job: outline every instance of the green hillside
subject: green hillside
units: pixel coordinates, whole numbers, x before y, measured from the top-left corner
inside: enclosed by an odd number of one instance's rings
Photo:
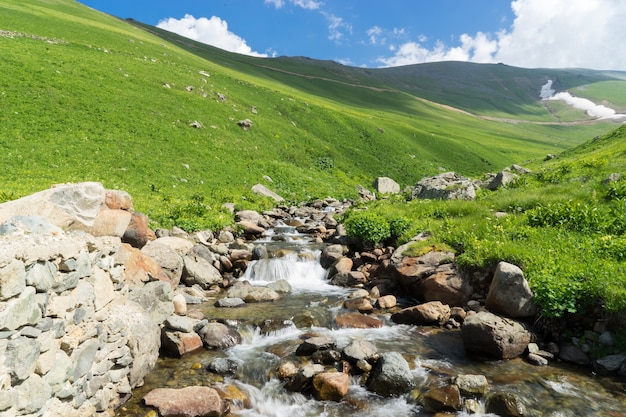
[[[0,201],[22,196],[60,182],[99,181],[109,188],[125,189],[133,196],[136,208],[163,225],[172,225],[191,215],[202,218],[187,228],[202,227],[230,220],[217,208],[224,202],[234,202],[240,206],[262,207],[272,204],[250,193],[251,185],[262,183],[292,202],[321,197],[355,197],[357,184],[369,187],[376,176],[391,176],[404,187],[443,169],[474,176],[509,165],[541,159],[548,153],[559,153],[616,127],[610,122],[574,124],[539,124],[532,121],[554,121],[554,116],[532,97],[547,78],[556,77],[566,87],[588,86],[589,95],[622,88],[623,79],[591,71],[522,70],[509,67],[447,63],[378,70],[355,69],[330,62],[298,58],[259,59],[229,53],[131,21],[125,21],[94,11],[72,0],[0,1]],[[474,115],[516,118],[516,123],[481,118]],[[236,122],[249,118],[254,125],[245,131]],[[602,82],[618,83],[611,89],[593,89]],[[486,75],[501,77],[499,82],[477,81]],[[443,103],[467,112],[442,107]]]

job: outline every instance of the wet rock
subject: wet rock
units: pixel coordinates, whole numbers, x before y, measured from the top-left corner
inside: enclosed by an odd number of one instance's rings
[[[395,307],[397,304],[397,300],[395,296],[391,295],[386,295],[377,299],[376,304],[380,309],[389,309]]]
[[[318,399],[326,401],[338,401],[346,396],[350,383],[349,375],[338,372],[323,372],[316,375],[313,379],[313,386]]]
[[[195,333],[188,333],[163,329],[161,336],[161,351],[169,356],[179,357],[197,350],[203,347],[203,342],[199,335]]]
[[[505,393],[504,392],[491,394],[486,400],[485,409],[486,413],[491,413],[503,417],[522,417],[526,415],[526,408],[521,399],[517,395],[510,393]]]
[[[401,324],[424,325],[443,325],[450,317],[450,307],[438,301],[432,301],[430,302],[407,308],[399,311],[391,316],[392,321]]]
[[[324,350],[334,349],[336,346],[335,340],[327,336],[317,336],[306,339],[299,346],[296,351],[296,355],[301,356],[311,356],[314,352]]]
[[[237,371],[238,367],[238,363],[236,360],[228,358],[217,358],[212,360],[209,364],[208,369],[211,372],[221,375],[234,375]]]
[[[614,355],[609,355],[596,360],[593,363],[593,367],[596,372],[600,374],[604,375],[616,372],[620,370],[622,364],[626,363],[626,354],[612,354]]]
[[[526,349],[531,339],[531,334],[523,325],[516,321],[500,317],[488,312],[481,312],[468,316],[465,320],[462,327],[462,337],[466,351],[485,355],[497,359],[508,359],[520,356]]]
[[[331,365],[336,363],[340,361],[342,356],[340,352],[334,349],[327,350],[322,350],[314,352],[311,356],[312,362],[319,364]]]
[[[446,385],[448,386],[434,388],[427,391],[420,398],[420,403],[429,411],[437,413],[438,412],[448,412],[453,413],[462,409],[462,398],[458,386],[454,385]]]
[[[376,318],[368,316],[358,313],[348,313],[337,316],[336,323],[339,328],[359,328],[363,329],[368,328],[379,328],[383,326],[382,321]]]
[[[226,406],[215,389],[209,387],[199,386],[192,386],[179,389],[159,388],[151,391],[143,398],[144,404],[157,408],[161,416],[166,417],[182,416],[189,417],[218,417],[224,415],[226,410]]]
[[[349,299],[344,302],[344,308],[351,310],[357,310],[360,312],[368,312],[373,310],[373,307],[369,299],[365,298],[357,298],[353,299]]]
[[[456,199],[467,200],[474,200],[476,196],[475,188],[472,182],[469,178],[462,177],[454,172],[446,172],[433,177],[427,177],[420,180],[414,187],[411,193],[411,199],[431,199],[452,200]]]
[[[312,384],[313,378],[318,374],[324,372],[324,366],[319,364],[310,364],[306,365],[299,369],[298,373],[289,380],[287,382],[285,385],[285,389],[294,392],[302,392],[310,388]]]
[[[248,281],[240,281],[231,286],[227,292],[227,297],[232,298],[239,298],[243,300],[247,303],[266,302],[270,302],[278,300],[280,297],[278,293],[270,288],[251,285]]]
[[[298,372],[298,368],[293,362],[289,361],[281,364],[278,369],[277,372],[279,379],[284,380],[290,379],[294,377]]]
[[[460,390],[461,394],[471,396],[481,396],[485,395],[488,390],[489,386],[487,379],[484,375],[479,375],[466,374],[462,375],[459,375],[453,378],[453,382]]]
[[[268,284],[267,287],[272,290],[278,293],[281,293],[286,294],[291,292],[292,288],[288,281],[284,279],[274,281]]]
[[[348,361],[354,363],[360,360],[370,361],[377,358],[378,356],[377,348],[371,342],[364,340],[354,340],[347,346],[343,349],[343,354]]]
[[[245,305],[245,301],[240,298],[232,297],[226,297],[218,300],[215,304],[218,307],[229,308],[240,307]]]
[[[413,376],[408,364],[401,354],[394,352],[389,352],[381,355],[375,366],[367,383],[367,389],[384,397],[398,396],[404,394],[412,389],[414,385]]]
[[[538,366],[547,366],[549,361],[545,358],[535,353],[529,353],[527,356],[527,360],[532,364]]]
[[[534,302],[534,298],[533,293],[520,268],[512,264],[505,262],[500,262],[497,267],[492,280],[486,300],[485,305],[487,309],[495,313],[499,313],[514,318],[532,317],[536,314],[537,308]]]
[[[235,345],[241,343],[241,335],[235,330],[223,324],[214,322],[212,323],[208,323],[201,328],[198,333],[202,339],[204,346],[210,349],[226,349]]]
[[[336,244],[334,245],[330,245],[325,247],[322,251],[320,258],[320,263],[323,268],[326,269],[330,268],[336,261],[343,257],[343,246]]]

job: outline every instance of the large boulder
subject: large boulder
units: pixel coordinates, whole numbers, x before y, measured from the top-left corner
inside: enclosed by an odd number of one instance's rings
[[[164,417],[182,416],[187,417],[218,417],[224,415],[227,407],[216,390],[212,388],[203,386],[192,386],[179,389],[159,388],[153,390],[143,397],[143,400],[146,405],[154,407],[158,409],[160,415]]]
[[[221,323],[215,322],[211,322],[205,324],[202,328],[198,330],[198,333],[202,339],[205,347],[209,349],[226,349],[241,343],[241,335],[235,330]]]
[[[462,177],[454,172],[446,172],[433,177],[427,177],[420,180],[415,186],[411,194],[411,199],[430,199],[453,200],[457,199],[464,200],[473,200],[477,197],[473,182],[468,178]]]
[[[450,307],[438,301],[433,301],[403,309],[395,313],[391,317],[392,321],[401,324],[424,325],[442,325],[447,322],[450,317]]]
[[[147,242],[140,251],[156,261],[171,281],[173,286],[177,286],[181,279],[183,271],[184,265],[183,257],[172,247],[165,243],[164,238],[159,239]]]
[[[377,362],[367,383],[367,389],[384,397],[400,396],[411,390],[415,385],[413,376],[407,362],[400,353],[394,352],[383,353]]]
[[[516,318],[532,317],[537,313],[537,308],[534,302],[534,295],[520,268],[512,264],[505,262],[500,262],[495,271],[486,300],[485,305],[490,311],[511,317]]]
[[[248,281],[241,281],[236,283],[228,289],[227,296],[229,298],[238,298],[243,300],[248,303],[265,302],[272,302],[277,300],[281,297],[277,292],[267,287],[251,285]]]
[[[392,179],[387,177],[377,177],[374,182],[374,187],[377,192],[381,194],[396,194],[400,192],[400,188],[399,184]]]
[[[438,387],[430,389],[423,394],[420,398],[420,403],[428,410],[435,413],[441,412],[444,413],[454,413],[462,409],[462,400],[459,388],[455,385],[448,385],[446,386]]]
[[[523,354],[531,340],[531,333],[520,323],[514,320],[497,316],[489,312],[479,312],[479,313],[467,316],[462,327],[462,338],[466,351],[475,353],[497,359],[509,359],[517,357]]]
[[[496,190],[499,188],[504,187],[513,182],[517,177],[517,175],[507,169],[502,171],[495,176],[485,187],[490,190]]]
[[[467,276],[459,272],[457,268],[452,264],[447,264],[437,267],[435,273],[422,280],[417,287],[419,294],[424,301],[440,301],[446,305],[462,307],[467,303],[472,292],[472,287]]]

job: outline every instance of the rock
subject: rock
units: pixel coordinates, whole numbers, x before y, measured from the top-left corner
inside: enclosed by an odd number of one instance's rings
[[[407,308],[401,310],[391,316],[392,321],[401,324],[424,325],[443,325],[450,317],[450,307],[438,301],[432,301],[430,302]]]
[[[320,263],[323,268],[326,269],[330,268],[333,264],[343,257],[343,245],[334,244],[336,245],[331,245],[324,247],[320,256]]]
[[[296,355],[301,356],[311,356],[314,352],[324,350],[334,349],[336,346],[335,340],[327,336],[315,336],[317,337],[312,337],[305,340],[299,345],[296,351]]]
[[[531,317],[536,314],[537,308],[534,302],[534,298],[533,293],[520,268],[512,264],[505,262],[500,262],[497,267],[490,286],[485,305],[488,310],[515,318]]]
[[[581,348],[570,343],[562,343],[559,347],[559,358],[564,361],[581,365],[588,365],[592,362],[588,355],[581,350]]]
[[[446,385],[448,386],[439,387],[430,389],[420,397],[420,403],[429,411],[437,413],[440,412],[446,412],[453,413],[462,409],[462,400],[459,388],[455,385]]]
[[[156,240],[156,235],[149,227],[149,218],[143,213],[136,212],[131,215],[130,223],[122,236],[122,242],[127,243],[136,248],[142,249],[148,241]]]
[[[208,260],[203,257],[196,255],[188,256],[190,255],[184,257],[184,270],[182,280],[188,286],[198,285],[207,291],[211,286],[222,284],[223,279],[219,270]]]
[[[270,302],[278,300],[280,297],[278,293],[270,288],[251,285],[249,282],[245,281],[241,282],[238,282],[227,290],[227,298],[239,298],[248,303],[263,302]]]
[[[292,392],[301,392],[311,387],[312,382],[314,377],[318,374],[324,372],[324,366],[317,364],[309,364],[302,367],[285,385],[285,389],[286,389]]]
[[[133,301],[140,305],[146,313],[147,312],[154,323],[162,323],[167,318],[173,314],[174,310],[174,306],[172,302],[173,293],[170,287],[167,283],[159,281],[152,281],[139,288],[136,288],[129,293],[129,300]]]
[[[5,301],[23,292],[26,288],[26,272],[25,267],[22,261],[15,259],[13,259],[9,264],[0,268],[0,301]]]
[[[465,348],[469,352],[483,354],[496,359],[509,359],[517,357],[523,354],[531,340],[531,334],[523,325],[516,321],[500,317],[488,312],[480,312],[475,314],[467,316],[462,327],[462,338]]]
[[[496,175],[485,187],[490,190],[497,190],[498,188],[505,187],[509,184],[513,182],[517,177],[517,175],[508,170],[503,170]]]
[[[249,119],[244,119],[237,122],[237,124],[244,130],[249,130],[252,128],[253,122]]]
[[[363,297],[360,298],[350,299],[344,301],[344,308],[351,310],[357,310],[361,312],[368,312],[373,310],[373,307],[369,299]]]
[[[512,393],[505,393],[501,392],[499,393],[495,393],[489,396],[486,401],[485,408],[486,413],[491,413],[503,417],[522,417],[526,415],[526,407],[518,396]]]
[[[277,371],[277,374],[280,380],[285,380],[293,378],[298,372],[298,368],[297,367],[294,363],[289,361],[289,362],[282,363],[279,367]]]
[[[345,313],[347,314],[338,315],[336,319],[336,323],[339,328],[358,328],[362,329],[371,328],[379,328],[383,326],[382,321],[376,318],[368,316],[358,313]]]
[[[450,306],[464,306],[468,300],[473,291],[468,278],[457,271],[456,267],[445,265],[445,267],[438,267],[435,273],[421,281],[418,287],[421,297],[424,301],[439,301]]]
[[[528,353],[527,358],[528,362],[534,365],[539,366],[547,366],[549,362],[548,361],[547,359],[535,353]]]
[[[371,342],[364,340],[353,340],[349,345],[344,348],[343,353],[346,359],[350,362],[355,363],[360,360],[370,361],[376,358],[378,354],[377,349]]]
[[[377,177],[374,182],[374,188],[378,193],[383,194],[396,194],[400,192],[400,186],[393,179],[386,177]]]
[[[362,284],[366,283],[367,280],[363,272],[359,271],[350,271],[346,273],[339,273],[330,278],[330,283],[333,285],[347,287],[353,287]]]
[[[215,322],[211,322],[203,326],[198,332],[198,333],[202,339],[204,345],[209,349],[226,349],[235,345],[241,343],[241,335],[235,330],[230,328],[223,324]]]
[[[352,270],[353,264],[353,260],[349,258],[345,257],[341,257],[329,268],[328,273],[328,277],[332,277],[337,274],[342,273],[348,273]]]
[[[463,375],[458,375],[453,379],[453,383],[458,386],[461,394],[469,396],[483,396],[487,393],[489,386],[487,379],[484,375],[479,375],[465,374]]]
[[[399,396],[404,394],[412,389],[414,385],[413,376],[408,364],[401,354],[394,352],[383,353],[377,362],[367,383],[367,389],[384,397]]]
[[[225,297],[218,300],[215,304],[218,307],[231,308],[240,307],[245,305],[245,301],[240,298]]]
[[[270,198],[279,203],[284,201],[284,198],[283,198],[263,185],[261,184],[257,184],[252,187],[252,192],[253,192],[262,196]]]
[[[24,290],[18,297],[15,297],[6,302],[0,303],[0,330],[14,330],[26,325],[35,325],[42,318],[42,313],[36,300],[35,288],[28,286]]]
[[[195,327],[199,320],[189,317],[176,315],[172,315],[165,320],[162,326],[168,330],[179,331],[186,333],[192,333]]]
[[[602,375],[613,373],[619,371],[622,365],[622,364],[626,363],[626,354],[613,354],[598,359],[593,362],[593,367],[596,372]]]
[[[30,375],[34,373],[36,367],[36,363],[40,354],[40,344],[34,339],[24,337],[20,337],[13,340],[9,340],[6,346],[6,351],[3,356],[3,361],[8,369],[10,369],[11,384],[16,385],[27,379]]]
[[[51,387],[45,380],[45,379],[36,374],[34,374],[19,385],[14,388],[14,397],[13,399],[18,409],[22,411],[21,416],[24,413],[37,413],[44,407],[46,399],[50,398],[52,393]]]
[[[187,314],[187,305],[185,297],[183,294],[177,294],[172,298],[172,302],[174,307],[174,312],[175,314],[183,316]]]
[[[150,281],[156,280],[166,282],[172,289],[174,286],[168,275],[163,270],[157,262],[149,256],[137,249],[132,247],[128,244],[122,244],[114,255],[114,262],[119,265],[120,264],[124,265],[124,278],[126,282],[131,288],[140,287]]]
[[[105,190],[105,201],[104,203],[107,208],[115,210],[123,210],[128,211],[132,213],[134,210],[131,197],[129,193],[125,191],[121,190]]]
[[[224,415],[226,410],[226,406],[215,389],[209,387],[199,386],[192,386],[179,389],[159,388],[153,390],[143,397],[143,400],[146,405],[154,407],[158,409],[160,415],[164,417],[218,417]]]
[[[393,295],[386,295],[381,297],[376,300],[376,305],[381,309],[389,309],[394,307],[397,305],[397,301],[395,296]]]
[[[211,372],[221,375],[234,375],[237,371],[238,367],[238,363],[236,360],[228,358],[215,358],[209,363],[208,370]]]
[[[467,200],[473,200],[477,197],[474,186],[470,179],[462,177],[453,172],[446,172],[433,177],[422,178],[415,186],[411,194],[411,199],[433,199],[452,200],[456,199]]]
[[[292,288],[288,281],[284,279],[281,279],[268,283],[267,287],[272,290],[278,293],[281,293],[286,294],[291,292]]]
[[[203,342],[199,335],[195,333],[189,333],[178,331],[174,331],[163,329],[161,337],[161,350],[169,356],[177,357],[181,357],[186,354],[197,350],[203,347]]]
[[[238,211],[235,215],[235,220],[238,222],[245,221],[251,223],[255,225],[258,225],[260,218],[261,220],[261,216],[257,211],[251,210],[240,210],[242,211]]]
[[[266,231],[266,229],[251,222],[247,221],[243,221],[237,222],[237,225],[242,229],[244,234],[250,236],[258,236],[262,234]]]
[[[317,398],[324,401],[339,401],[347,395],[350,382],[350,378],[347,374],[338,372],[323,372],[316,375],[313,379],[313,385]]]
[[[156,261],[163,271],[169,278],[174,286],[177,286],[180,282],[182,276],[184,265],[183,256],[173,247],[166,242],[173,242],[173,239],[181,239],[179,238],[160,238],[156,240],[147,242],[140,251]]]

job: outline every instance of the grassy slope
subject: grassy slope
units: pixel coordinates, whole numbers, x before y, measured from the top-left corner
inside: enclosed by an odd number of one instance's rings
[[[386,81],[337,64],[301,59],[264,60],[235,55],[166,34],[165,40],[121,20],[94,11],[70,0],[29,1],[1,0],[0,5],[0,29],[17,34],[0,36],[0,179],[0,198],[15,198],[60,182],[93,180],[103,182],[107,187],[125,189],[134,196],[136,208],[165,223],[179,206],[203,200],[214,208],[225,200],[251,206],[267,204],[251,194],[249,188],[269,175],[274,183],[264,183],[292,201],[332,195],[337,197],[354,196],[356,184],[370,185],[375,176],[391,176],[404,187],[443,168],[473,175],[559,152],[611,128],[609,123],[575,126],[502,123],[480,119],[425,102],[392,84],[390,91],[349,85],[367,82],[374,87],[383,87]],[[235,122],[247,118],[255,122],[252,130],[245,132]],[[478,99],[460,93],[455,97],[469,106]],[[318,74],[321,78],[307,78],[285,72]],[[198,120],[203,129],[192,129],[188,123]],[[268,65],[278,66],[281,71],[264,69]],[[217,94],[223,94],[228,98],[224,103]],[[259,114],[250,112],[255,105]]]

